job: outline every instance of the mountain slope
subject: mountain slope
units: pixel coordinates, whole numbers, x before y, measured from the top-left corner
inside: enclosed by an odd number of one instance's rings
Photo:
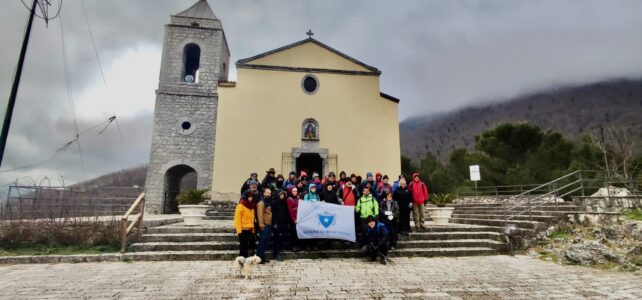
[[[571,139],[594,132],[600,127],[622,127],[631,129],[631,133],[636,136],[637,140],[642,140],[642,79],[637,80],[615,80],[573,87],[567,87],[523,96],[496,103],[467,108],[436,116],[416,117],[400,122],[401,153],[414,160],[421,158],[428,150],[444,161],[453,149],[462,147],[473,148],[475,136],[501,122],[518,122],[527,121],[546,130],[550,129],[561,132]]]

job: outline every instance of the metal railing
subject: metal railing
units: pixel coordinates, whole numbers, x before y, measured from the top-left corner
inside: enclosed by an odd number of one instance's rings
[[[626,187],[630,188],[629,192],[632,197],[642,197],[642,195],[637,188],[638,184],[622,180],[608,180],[603,171],[583,170],[578,170],[543,184],[538,185],[533,188],[516,195],[511,196],[503,201],[504,220],[505,224],[519,216],[528,215],[528,220],[532,222],[533,210],[553,202],[557,211],[558,207],[559,199],[568,199],[572,197],[586,197],[602,188],[606,189],[606,197],[613,197],[617,195],[610,195],[611,188],[616,187]]]
[[[458,191],[458,195],[465,197],[494,196],[511,196],[522,193],[540,185],[541,184],[522,184],[520,185],[507,185],[487,186],[469,187],[465,187]]]
[[[122,217],[121,234],[121,248],[120,252],[123,253],[126,251],[127,243],[127,238],[135,226],[137,229],[136,234],[140,235],[142,228],[144,211],[145,199],[145,192],[141,193],[128,210]],[[129,217],[136,208],[139,211],[136,217],[129,224]]]

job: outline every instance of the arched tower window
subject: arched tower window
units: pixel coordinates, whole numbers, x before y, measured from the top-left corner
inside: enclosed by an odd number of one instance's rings
[[[304,121],[302,125],[302,140],[309,140],[318,141],[319,139],[319,125],[317,121],[314,119],[310,118],[305,120]]]
[[[191,43],[184,46],[183,57],[183,70],[181,76],[181,81],[185,82],[194,83],[198,82],[198,73],[200,66],[200,47],[195,44]]]

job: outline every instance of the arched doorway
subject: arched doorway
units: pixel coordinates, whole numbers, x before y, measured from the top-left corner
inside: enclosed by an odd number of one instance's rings
[[[315,172],[322,176],[323,176],[323,160],[318,153],[302,153],[296,160],[296,173],[299,174],[304,171],[308,174],[308,178],[312,179],[311,178],[313,173]]]
[[[168,169],[165,175],[165,188],[163,206],[163,214],[173,214],[178,213],[178,204],[176,198],[179,194],[185,191],[195,189],[197,188],[197,172],[192,168],[186,165],[177,165]]]

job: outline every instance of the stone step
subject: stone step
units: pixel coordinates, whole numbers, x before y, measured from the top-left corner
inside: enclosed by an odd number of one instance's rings
[[[454,223],[465,224],[471,224],[482,225],[503,227],[505,223],[504,220],[483,219],[463,218],[451,218],[450,222]],[[533,221],[513,220],[509,220],[508,224],[515,224],[518,228],[533,229],[537,230],[545,227],[545,223],[541,222]]]
[[[194,251],[217,250],[238,250],[239,246],[238,242],[226,241],[222,242],[216,241],[209,241],[205,242],[159,242],[139,243],[135,243],[129,246],[127,250],[132,252],[159,251]]]
[[[217,260],[232,260],[238,255],[238,251],[224,250],[211,250],[209,251],[161,251],[139,252],[128,252],[123,255],[123,260],[144,261],[165,261],[169,260],[180,261]],[[496,255],[502,253],[496,249],[484,247],[461,247],[457,248],[433,248],[429,249],[417,248],[409,248],[390,250],[389,257],[412,257],[416,256],[427,257],[466,256],[489,255]],[[361,257],[365,256],[358,249],[351,249],[347,250],[335,250],[303,251],[296,252],[284,251],[283,255],[285,259],[341,258],[348,258]],[[271,253],[267,252],[270,258]],[[273,261],[272,263],[279,263]]]
[[[232,216],[234,215],[234,211],[208,211],[207,213],[206,211],[206,216]]]
[[[146,234],[156,234],[169,233],[173,234],[184,233],[235,233],[231,222],[229,227],[207,227],[191,226],[169,227],[155,227],[147,228]]]
[[[463,214],[453,214],[451,218],[458,218],[481,219],[487,219],[500,220],[504,220],[504,215],[482,214],[471,214],[465,213]],[[524,214],[513,217],[514,220],[531,220],[535,221],[546,222],[550,222],[555,221],[559,219],[559,217],[555,216],[538,215],[534,215],[530,216],[530,218],[528,214]]]
[[[452,224],[450,225],[429,225],[425,228],[412,228],[413,233],[430,232],[487,232],[492,231],[501,232],[497,227],[484,226],[474,225],[467,226],[462,224]]]
[[[228,222],[230,223],[224,226],[218,225],[216,227],[210,226],[166,226],[150,227],[146,230],[145,234],[168,234],[191,233],[233,233],[234,231],[232,222]],[[452,231],[462,232],[500,231],[498,228],[494,227],[475,225],[452,224],[450,225],[434,225],[430,224],[425,228],[413,228],[413,232],[454,232]]]
[[[167,233],[145,234],[141,235],[140,242],[144,243],[155,242],[194,242],[217,241],[223,242],[226,241],[238,241],[238,238],[236,234],[230,232],[228,233]]]
[[[233,220],[234,218],[233,214],[225,216],[206,216],[202,219],[207,220]]]
[[[219,250],[237,250],[239,246],[237,241],[208,241],[204,242],[158,242],[134,243],[128,247],[128,251],[134,252],[155,251],[196,251]],[[406,238],[400,239],[398,243],[398,248],[441,248],[464,247],[486,247],[496,249],[503,249],[504,243],[496,239],[486,239],[479,236],[473,236],[480,238],[466,239],[437,239],[433,240],[421,239],[415,239],[411,240]],[[327,249],[333,249],[337,250],[344,249],[353,249],[355,244],[338,241],[334,241],[331,243],[324,242],[319,242],[318,246]],[[286,241],[286,246],[290,243]]]
[[[148,233],[141,235],[140,243],[156,243],[160,242],[173,243],[196,242],[235,242],[239,239],[236,234],[229,232],[225,233],[217,232],[202,232],[198,233]],[[412,232],[408,236],[400,235],[400,240],[436,240],[459,239],[492,239],[499,240],[501,235],[499,231],[494,229],[496,231],[458,231],[436,232],[424,231],[426,232]]]
[[[413,232],[406,236],[400,235],[400,241],[410,240],[414,241],[423,240],[450,240],[473,239],[478,239],[501,240],[501,233],[494,231],[487,231],[483,232]]]
[[[503,210],[492,209],[483,210],[485,209],[456,209],[452,214],[478,214],[497,215],[501,215],[505,214]],[[533,215],[554,216],[563,215],[569,213],[575,213],[579,211],[548,211],[532,210]]]
[[[409,240],[405,241],[399,240],[397,249],[416,248],[426,249],[437,248],[451,248],[474,247],[483,247],[501,250],[505,249],[506,245],[505,243],[496,240],[482,239],[464,239],[458,240],[452,239],[454,240]]]
[[[534,210],[541,211],[572,211],[581,210],[582,208],[578,206],[570,205],[561,206],[547,205],[539,206],[535,207],[536,205],[531,206]],[[488,210],[503,211],[503,207],[501,206],[492,207],[480,206],[466,206],[462,207],[455,207],[455,211],[476,210]],[[521,205],[516,207],[510,206],[506,207],[512,210],[517,211],[521,211],[529,209],[528,205]]]
[[[453,205],[458,208],[463,207],[500,207],[504,205],[504,204],[505,203],[502,202],[498,203],[460,203]],[[557,205],[560,206],[575,206],[575,203],[574,203],[570,201],[565,201],[567,202],[558,202]],[[545,204],[548,206],[554,206],[555,204],[554,202],[550,202]],[[520,201],[526,201],[526,199],[522,200]]]

